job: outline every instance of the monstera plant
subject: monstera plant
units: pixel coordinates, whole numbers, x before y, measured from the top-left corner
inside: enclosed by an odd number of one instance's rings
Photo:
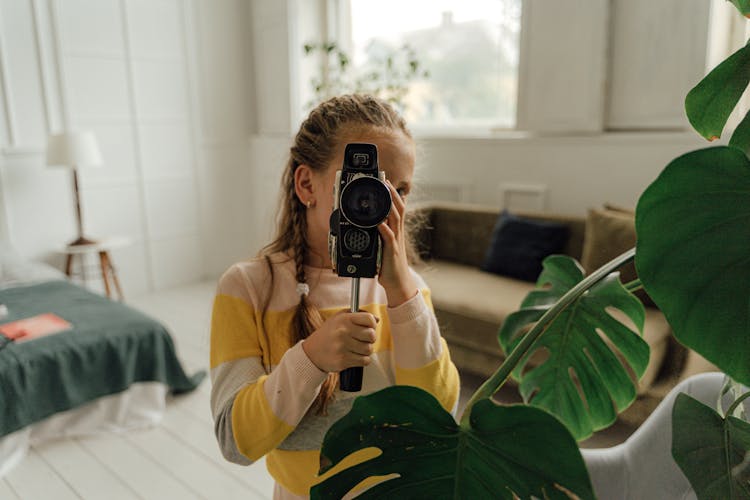
[[[566,256],[546,258],[536,289],[527,296],[519,310],[507,318],[499,333],[499,342],[508,355],[499,368],[472,396],[458,422],[429,394],[415,387],[395,386],[356,400],[351,411],[328,430],[321,453],[321,474],[354,453],[370,449],[365,460],[334,475],[311,490],[312,498],[340,498],[366,478],[374,476],[385,479],[363,493],[362,498],[549,498],[594,498],[594,494],[577,442],[614,423],[616,416],[635,400],[636,389],[629,372],[641,377],[648,362],[648,347],[641,337],[645,309],[631,292],[643,287],[664,313],[678,341],[707,358],[732,378],[735,398],[727,412],[718,411],[680,393],[673,408],[673,457],[700,498],[750,498],[750,424],[741,417],[742,403],[750,394],[742,390],[750,384],[750,113],[735,128],[728,145],[697,150],[674,159],[640,197],[636,210],[637,247],[585,277],[579,263]],[[686,97],[686,112],[693,127],[708,140],[718,139],[750,80],[750,43],[717,66]],[[524,404],[502,405],[490,399],[512,377],[517,378]],[[617,269],[635,258],[639,281],[621,284]],[[750,0],[731,0],[743,15],[750,17]],[[635,330],[609,313],[613,308],[627,315]]]

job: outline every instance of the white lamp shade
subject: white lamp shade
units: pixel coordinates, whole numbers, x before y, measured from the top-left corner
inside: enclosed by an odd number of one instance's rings
[[[102,162],[101,155],[95,135],[89,131],[76,131],[51,135],[48,140],[46,155],[46,162],[48,166],[63,166],[76,168],[83,166],[100,166]]]

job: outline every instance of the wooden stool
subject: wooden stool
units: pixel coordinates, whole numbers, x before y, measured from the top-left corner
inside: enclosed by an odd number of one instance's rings
[[[65,274],[69,277],[73,277],[73,261],[74,257],[78,256],[80,260],[80,266],[82,279],[85,285],[87,279],[86,275],[85,254],[98,253],[99,269],[104,286],[105,292],[107,297],[111,298],[112,294],[112,285],[116,290],[120,301],[124,300],[124,296],[112,261],[109,252],[112,248],[123,246],[130,242],[123,238],[111,238],[89,244],[77,245],[67,245],[63,251],[66,256],[65,267]]]

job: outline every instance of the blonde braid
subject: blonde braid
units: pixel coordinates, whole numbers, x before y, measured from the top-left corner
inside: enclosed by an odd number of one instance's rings
[[[304,267],[305,258],[308,251],[306,215],[303,210],[303,206],[295,197],[292,209],[292,243],[294,251],[295,275],[297,283],[306,283],[306,279]],[[292,323],[292,343],[294,344],[308,337],[324,323],[319,310],[311,302],[307,294],[300,294],[300,301],[294,313]],[[338,373],[329,373],[327,378],[322,385],[314,404],[318,415],[327,415],[327,408],[329,403],[334,400],[339,377]]]

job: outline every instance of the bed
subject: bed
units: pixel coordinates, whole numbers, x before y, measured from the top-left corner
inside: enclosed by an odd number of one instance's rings
[[[180,393],[194,390],[205,376],[203,371],[190,375],[186,374],[177,358],[172,338],[165,327],[153,319],[121,303],[114,302],[65,280],[63,275],[49,266],[28,262],[7,251],[0,252],[0,303],[7,308],[7,314],[0,318],[0,325],[45,313],[54,313],[73,325],[71,329],[24,342],[10,342],[0,349],[0,477],[21,460],[30,446],[50,439],[121,431],[157,424],[162,417],[167,393]]]

